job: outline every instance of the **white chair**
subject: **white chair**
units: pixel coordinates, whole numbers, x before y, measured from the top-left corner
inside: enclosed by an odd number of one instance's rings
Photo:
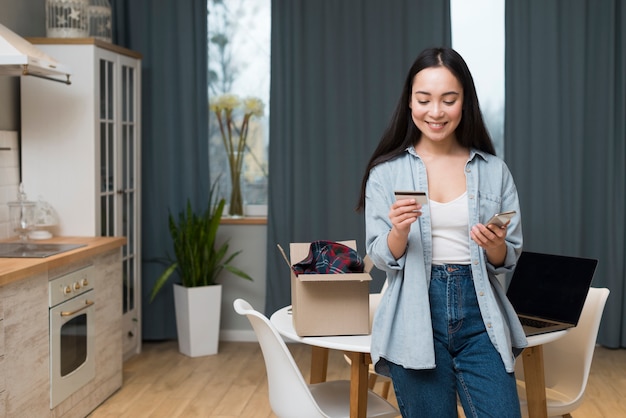
[[[564,337],[543,346],[544,370],[546,388],[547,412],[550,417],[559,416],[572,418],[570,413],[582,404],[590,370],[599,327],[606,301],[610,292],[605,288],[590,288],[578,325],[567,333]],[[528,416],[523,368],[522,362],[518,360],[515,371],[522,412],[524,416]]]
[[[273,411],[279,418],[340,417],[349,417],[350,393],[350,382],[346,380],[338,381],[332,381],[309,385],[305,381],[287,346],[275,328],[265,316],[252,308],[248,302],[242,299],[236,299],[233,304],[235,310],[238,314],[247,316],[255,332],[260,344],[265,362],[268,381],[270,405]],[[368,391],[367,410],[367,417],[394,417],[399,415],[398,410],[375,393]]]

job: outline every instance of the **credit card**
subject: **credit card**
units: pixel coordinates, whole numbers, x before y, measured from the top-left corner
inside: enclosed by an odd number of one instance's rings
[[[407,199],[415,199],[419,203],[423,205],[427,205],[428,201],[426,194],[426,192],[420,191],[394,191],[395,196],[396,200]]]

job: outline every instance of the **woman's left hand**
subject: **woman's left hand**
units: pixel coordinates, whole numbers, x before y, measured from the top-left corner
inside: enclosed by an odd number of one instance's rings
[[[507,229],[509,222],[501,227],[491,224],[486,226],[480,223],[473,226],[470,233],[472,240],[485,250],[488,261],[493,265],[497,267],[504,264],[507,249],[505,241],[507,234]]]
[[[508,222],[501,227],[491,224],[486,226],[480,223],[473,226],[471,230],[471,237],[473,241],[486,250],[504,245],[507,233]]]

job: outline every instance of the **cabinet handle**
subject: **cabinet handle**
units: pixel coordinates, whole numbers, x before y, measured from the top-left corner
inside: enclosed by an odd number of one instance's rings
[[[71,316],[93,305],[94,305],[95,302],[88,300],[87,299],[84,306],[80,308],[70,312],[64,311],[63,310],[60,314],[62,317]]]

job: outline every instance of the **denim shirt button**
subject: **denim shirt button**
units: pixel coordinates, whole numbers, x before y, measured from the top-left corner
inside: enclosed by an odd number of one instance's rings
[[[487,325],[488,328],[491,328],[492,326],[491,322],[490,324],[489,322]]]
[[[482,291],[480,292],[479,293],[480,296],[484,296],[484,292]]]

